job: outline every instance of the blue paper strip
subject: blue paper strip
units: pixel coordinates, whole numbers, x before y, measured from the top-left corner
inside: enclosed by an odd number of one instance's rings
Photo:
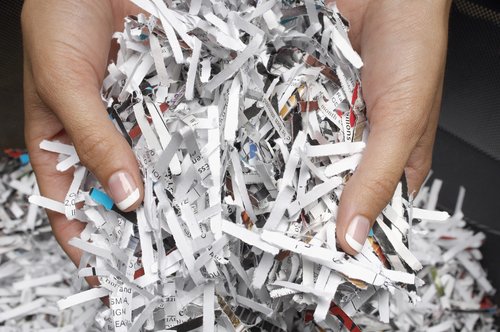
[[[96,203],[100,204],[106,208],[107,210],[111,210],[114,204],[113,200],[105,193],[93,187],[90,191],[90,196]]]
[[[25,165],[29,163],[30,159],[29,160],[29,155],[26,153],[25,153],[21,155],[20,156],[19,158],[22,165]]]

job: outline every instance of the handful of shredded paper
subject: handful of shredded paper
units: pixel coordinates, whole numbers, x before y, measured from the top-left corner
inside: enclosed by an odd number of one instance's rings
[[[453,216],[435,210],[440,182],[422,190],[414,200],[409,200],[403,180],[390,203],[378,218],[359,255],[349,257],[336,245],[335,222],[339,199],[344,186],[360,161],[368,128],[359,75],[362,62],[347,38],[348,25],[335,8],[329,9],[312,1],[192,1],[132,0],[151,16],[126,17],[124,31],[114,34],[120,45],[116,63],[111,63],[101,92],[111,118],[135,152],[143,175],[145,190],[144,204],[134,213],[122,213],[90,173],[80,163],[74,147],[58,142],[42,141],[41,148],[61,155],[57,170],[74,169],[74,179],[63,203],[38,195],[31,168],[11,158],[1,162],[0,253],[0,331],[276,331],[451,331],[492,331],[494,306],[486,299],[494,291],[478,261],[484,235],[467,230],[461,211],[463,190]],[[35,204],[88,224],[80,236],[69,243],[84,252],[77,274],[51,236],[45,215]],[[100,287],[85,290],[83,277],[98,276]],[[108,296],[110,306],[103,306],[98,299]]]

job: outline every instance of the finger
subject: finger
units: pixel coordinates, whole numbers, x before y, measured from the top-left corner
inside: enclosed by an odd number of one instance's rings
[[[34,75],[35,85],[41,100],[55,113],[74,144],[81,161],[96,177],[121,210],[128,211],[138,208],[143,196],[143,186],[136,158],[127,142],[116,129],[113,123],[109,118],[100,96],[100,87],[104,76],[112,32],[112,21],[111,8],[105,6],[105,2],[71,2],[73,6],[82,7],[76,10],[72,7],[70,13],[78,12],[71,19],[59,17],[60,13],[42,6],[36,15],[23,21],[35,21],[37,29],[31,29],[28,34],[28,50]],[[78,29],[81,25],[82,32],[80,36],[73,35]],[[60,22],[54,26],[53,21]],[[66,2],[60,6],[68,6]]]
[[[441,74],[441,82],[436,92],[436,95],[430,116],[429,121],[424,133],[411,153],[405,168],[404,171],[408,185],[408,192],[415,197],[427,177],[431,168],[433,149],[438,124],[441,105],[443,86],[444,70]]]
[[[348,20],[350,28],[348,32],[349,38],[353,47],[356,51],[360,51],[360,43],[361,29],[363,25],[362,21],[367,7],[370,1],[368,0],[332,0],[327,2],[332,5],[336,4],[341,15]]]
[[[122,31],[124,26],[124,18],[131,15],[137,15],[140,13],[144,14],[148,16],[148,12],[142,9],[130,1],[116,0],[110,0],[111,5],[113,14],[113,31]],[[108,63],[112,61],[116,62],[116,57],[118,53],[119,49],[119,45],[116,39],[113,39],[111,45],[110,52],[108,56]]]
[[[79,89],[77,99],[75,88],[65,84],[65,96],[56,97],[52,99],[55,111],[74,144],[81,161],[96,177],[110,195],[118,208],[125,211],[136,209],[142,200],[143,191],[141,178],[138,167],[137,161],[129,145],[117,130],[109,118],[100,98],[99,89],[87,88]],[[54,89],[63,89],[57,82]]]
[[[111,0],[110,3],[112,8],[113,14],[113,25],[115,31],[122,31],[124,26],[124,18],[130,15],[137,15],[141,13],[149,16],[149,13],[133,3],[132,1],[115,0]]]
[[[374,127],[369,136],[366,148],[359,166],[347,183],[341,195],[339,210],[337,218],[337,235],[340,246],[349,254],[355,254],[361,250],[371,227],[376,218],[391,199],[396,186],[402,175],[404,166],[415,143],[412,143],[410,138],[403,135],[399,129],[390,131],[383,127]]]
[[[379,103],[371,105],[371,127],[366,148],[361,161],[353,175],[347,183],[342,193],[337,220],[337,235],[340,246],[349,254],[355,254],[361,250],[371,227],[382,210],[391,200],[395,189],[405,169],[409,164],[410,155],[415,155],[412,166],[416,169],[409,177],[410,188],[417,188],[424,179],[429,169],[432,152],[433,134],[438,115],[437,109],[430,114],[425,109],[437,108],[439,101],[435,97],[435,93],[430,95],[430,102],[424,101],[421,95],[418,103],[413,100],[419,96],[401,99],[383,98]]]

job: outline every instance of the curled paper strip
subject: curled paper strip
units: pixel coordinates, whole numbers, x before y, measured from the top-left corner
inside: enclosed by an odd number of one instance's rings
[[[247,2],[134,0],[148,15],[126,18],[124,31],[115,34],[120,46],[116,63],[111,64],[101,92],[114,123],[129,142],[140,163],[145,189],[144,205],[132,213],[121,213],[94,178],[85,171],[73,147],[56,142],[42,142],[40,148],[62,155],[58,170],[74,169],[74,178],[63,203],[33,193],[30,202],[87,223],[80,237],[71,239],[69,243],[83,252],[78,276],[97,276],[101,286],[58,297],[57,304],[63,313],[98,302],[92,299],[109,296],[109,309],[100,309],[93,324],[106,331],[175,331],[305,331],[346,327],[353,331],[368,328],[409,330],[414,324],[414,313],[421,309],[422,326],[437,326],[440,322],[462,316],[449,310],[480,301],[493,290],[468,248],[477,248],[483,238],[480,234],[463,241],[469,233],[457,221],[432,207],[419,205],[415,213],[401,183],[392,201],[377,220],[372,233],[356,257],[348,256],[337,247],[335,236],[336,211],[341,192],[360,161],[365,145],[366,118],[359,72],[362,62],[347,40],[347,25],[336,9],[328,9],[311,0]],[[24,317],[46,305],[44,296],[31,302],[28,295],[17,295],[16,304],[0,315],[6,321]],[[13,291],[37,288],[44,282],[58,284],[65,278],[27,274],[26,280],[17,282]],[[488,318],[478,314],[472,326],[492,324]],[[412,215],[428,228],[413,226]],[[16,216],[23,212],[11,203],[10,210]],[[428,237],[436,236],[432,244],[422,245]],[[466,281],[456,271],[468,270]],[[426,293],[416,293],[425,281]],[[420,250],[431,247],[432,257]],[[462,327],[472,324],[463,317]],[[419,197],[421,203],[433,198]]]

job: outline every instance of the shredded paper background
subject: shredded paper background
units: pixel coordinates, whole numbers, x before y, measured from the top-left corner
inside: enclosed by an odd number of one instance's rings
[[[381,213],[360,253],[353,258],[340,250],[335,239],[336,208],[344,186],[361,159],[368,130],[359,72],[363,62],[348,42],[348,24],[334,7],[329,9],[312,1],[268,1],[246,4],[235,1],[200,1],[165,3],[160,0],[133,0],[149,14],[126,18],[124,31],[114,34],[121,47],[103,83],[102,94],[112,120],[135,152],[145,181],[145,203],[134,213],[121,213],[92,175],[81,165],[73,146],[45,140],[39,147],[59,155],[58,171],[74,170],[74,178],[63,203],[39,195],[27,156],[11,150],[0,164],[0,331],[324,331],[390,331],[493,331],[491,295],[494,291],[478,261],[484,235],[467,229],[461,209],[465,191],[461,189],[454,215],[435,210],[441,182],[435,181],[413,198],[407,195],[404,180],[398,186],[391,202]],[[87,224],[81,235],[69,243],[85,252],[76,272],[51,235],[42,206]],[[83,278],[97,275],[101,285],[89,290]],[[108,297],[109,308],[97,299]]]

